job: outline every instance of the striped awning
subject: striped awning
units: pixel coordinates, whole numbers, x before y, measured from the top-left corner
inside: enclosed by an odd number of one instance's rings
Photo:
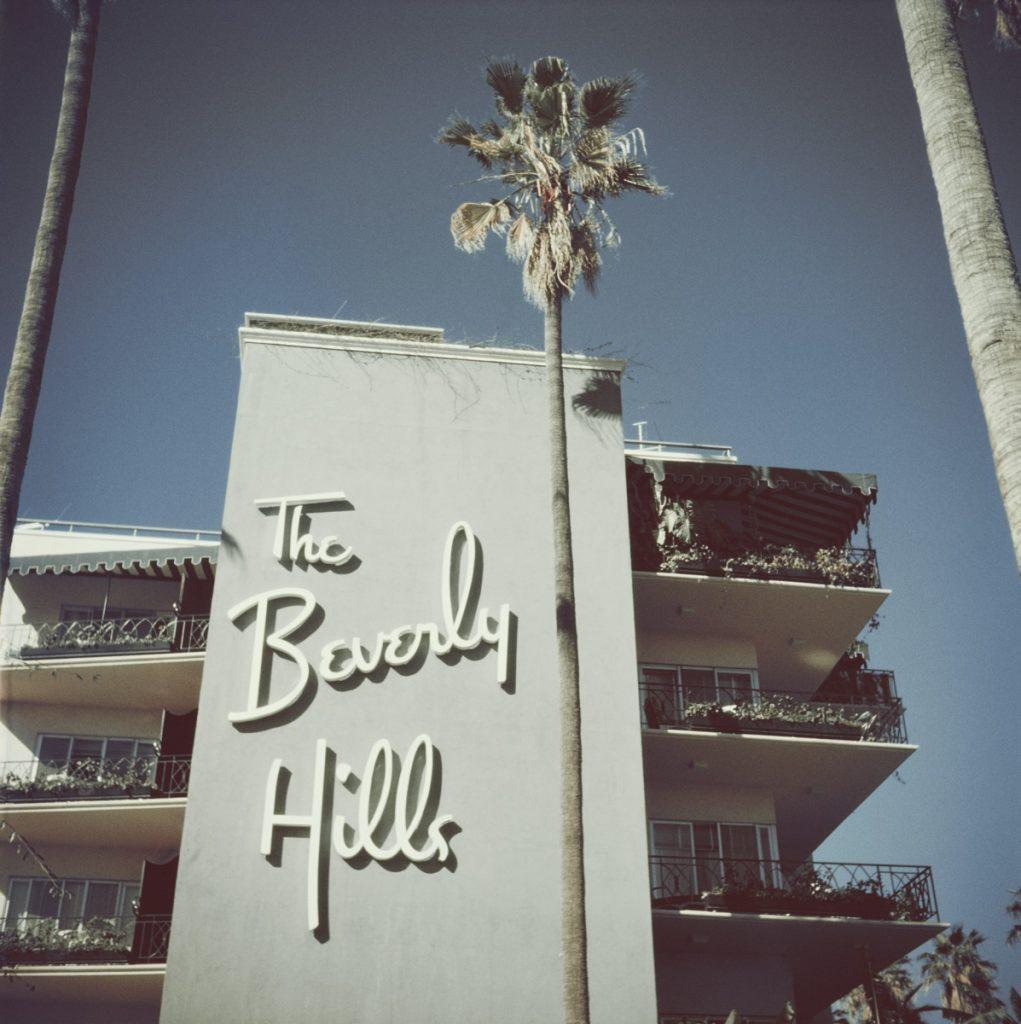
[[[675,498],[747,501],[752,508],[757,532],[764,543],[805,547],[843,546],[865,518],[869,507],[877,498],[876,476],[868,474],[742,465],[731,463],[669,461],[629,456],[629,460],[643,467]]]
[[[208,579],[214,577],[218,548],[210,545],[193,545],[130,551],[46,554],[11,558],[9,575],[84,574],[122,576],[171,580],[178,580],[183,576],[194,579]]]

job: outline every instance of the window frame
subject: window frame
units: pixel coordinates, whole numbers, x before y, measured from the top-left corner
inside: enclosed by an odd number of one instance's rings
[[[82,909],[87,905],[90,885],[117,885],[116,913],[111,917],[118,919],[135,918],[137,915],[132,903],[138,900],[141,890],[141,878],[136,881],[120,879],[94,878],[66,878],[59,881],[83,886],[82,895]],[[32,889],[33,885],[52,886],[53,884],[48,878],[36,876],[10,875],[7,880],[7,888],[3,901],[3,911],[0,915],[0,932],[8,932],[17,926],[22,920],[53,920],[59,924],[60,916],[38,915],[25,914],[22,918],[11,919],[12,891],[16,883],[27,882],[29,887],[28,900],[32,898]],[[89,920],[82,917],[73,917],[78,930]],[[112,919],[97,915],[97,919],[102,920]]]
[[[705,665],[638,661],[639,682],[641,686],[666,688],[665,684],[655,683],[645,678],[644,673],[647,669],[659,672],[668,671],[674,676],[670,690],[673,707],[682,714],[687,703],[685,696],[682,673],[686,670],[692,671],[713,672],[714,699],[723,703],[729,703],[721,695],[720,673],[747,674],[750,678],[749,692],[753,704],[758,705],[761,699],[758,671],[755,667],[735,667],[719,665]],[[648,727],[645,717],[645,710],[642,706],[643,725]],[[727,692],[733,692],[734,687],[729,687]]]
[[[72,748],[75,740],[90,740],[102,742],[102,752],[99,758],[100,763],[106,761],[109,742],[132,743],[134,752],[129,756],[133,759],[150,756],[155,760],[159,755],[159,738],[121,736],[55,733],[41,731],[37,736],[34,754],[34,763],[32,777],[33,781],[41,778],[40,769],[50,765],[41,758],[42,743],[48,739],[65,739],[69,741],[67,757],[63,760],[62,767],[55,770],[66,770],[72,762]],[[139,744],[150,744],[154,748],[151,755],[138,755]]]
[[[759,874],[763,884],[776,888],[783,888],[783,877],[777,865],[779,860],[777,835],[775,822],[764,823],[760,822],[712,820],[648,818],[647,823],[647,837],[650,860],[650,880],[653,890],[661,887],[655,874],[658,864],[652,861],[653,857],[668,856],[657,852],[654,827],[659,824],[675,827],[686,826],[691,840],[693,876],[697,882],[698,859],[715,862],[715,869],[720,879],[725,878],[725,864],[722,828],[726,826],[749,827],[754,829],[759,856],[757,860],[761,867]],[[700,856],[696,850],[695,835],[696,826],[712,826],[714,835],[715,853]],[[763,830],[769,847],[763,857]]]

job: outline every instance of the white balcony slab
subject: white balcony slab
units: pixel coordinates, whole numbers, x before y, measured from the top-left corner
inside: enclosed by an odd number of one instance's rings
[[[764,688],[814,692],[891,592],[880,588],[843,587],[777,580],[754,580],[679,574],[635,572],[633,578],[636,630],[690,636],[703,641],[714,637],[755,643],[760,683]]]
[[[10,978],[0,991],[0,1018],[4,1019],[3,1008],[5,1001],[18,1001],[20,1009],[29,1009],[33,1006],[54,1003],[96,1005],[129,1005],[158,1008],[166,969],[165,964],[92,964],[28,965],[16,965]]]
[[[186,797],[161,798],[113,799],[40,802],[23,801],[0,804],[0,817],[38,849],[45,851],[45,845],[122,847],[143,849],[179,847],[186,802]]]
[[[800,1016],[808,1018],[844,996],[862,981],[862,950],[867,948],[873,970],[880,970],[925,943],[948,926],[939,922],[870,921],[862,919],[761,914],[740,914],[717,911],[656,909],[652,911],[657,973],[669,970],[670,961],[693,951],[709,954],[768,952],[786,957],[794,978]]]
[[[913,745],[801,737],[739,734],[663,729],[643,731],[643,749],[647,791],[685,786],[722,786],[769,790],[775,803],[777,832],[782,841],[782,859],[803,860],[918,748]]]
[[[182,653],[123,654],[10,661],[0,666],[0,700],[48,704],[101,706],[116,708],[164,708],[177,714],[196,708],[204,661],[204,652]]]

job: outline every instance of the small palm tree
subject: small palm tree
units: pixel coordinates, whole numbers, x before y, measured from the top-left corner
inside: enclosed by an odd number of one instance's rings
[[[931,168],[936,187],[953,281],[959,302],[975,380],[984,412],[997,476],[1010,528],[1017,564],[1021,571],[1021,288],[955,28],[955,17],[966,7],[995,7],[997,36],[1005,45],[1021,44],[1021,0],[900,0],[896,0],[909,69],[916,93]]]
[[[872,982],[880,1019],[878,1024],[925,1024],[924,1014],[938,1008],[930,1005],[917,1005],[914,1000],[921,986],[913,981],[908,958],[903,958],[875,975]],[[864,986],[858,986],[842,1000],[835,1024],[876,1024],[873,1006]]]
[[[1006,908],[1008,914],[1014,921],[1007,935],[1006,940],[1007,944],[1012,946],[1021,943],[1021,889],[1017,889],[1010,892],[1013,898]]]
[[[982,956],[979,947],[986,939],[973,929],[965,933],[962,926],[956,925],[935,938],[933,949],[920,954],[919,963],[922,968],[922,984],[927,987],[933,986],[939,988],[941,1009],[944,1019],[962,1023],[979,1019],[978,1024],[1005,1019],[1006,1013],[1004,1005],[997,995],[996,965]]]
[[[525,297],[543,311],[550,442],[555,599],[561,715],[562,809],[562,941],[565,1015],[569,1024],[584,1024],[589,1020],[587,971],[581,769],[582,764],[579,677],[562,359],[562,308],[580,280],[593,290],[601,265],[600,247],[616,244],[617,235],[604,209],[605,200],[628,192],[663,193],[643,164],[644,138],[639,128],[623,133],[618,127],[636,85],[632,78],[597,78],[578,88],[565,61],[553,56],[537,59],[528,72],[514,62],[491,61],[485,76],[495,95],[496,117],[477,126],[456,115],[440,133],[440,142],[463,148],[489,173],[480,178],[501,194],[487,202],[466,202],[457,207],[450,222],[455,245],[469,253],[483,249],[489,231],[505,236],[508,256],[522,264]]]
[[[7,577],[12,539],[53,318],[84,139],[102,0],[54,0],[54,5],[71,19],[72,27],[60,110],[46,191],[21,316],[0,413],[0,599]]]

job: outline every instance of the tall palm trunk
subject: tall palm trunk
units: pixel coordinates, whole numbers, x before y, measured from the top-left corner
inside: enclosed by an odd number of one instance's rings
[[[576,618],[562,355],[562,295],[558,296],[546,306],[544,328],[550,443],[557,647],[560,690],[562,850],[561,883],[563,989],[566,1024],[589,1024],[589,1011],[582,805],[582,760],[578,644]]]
[[[101,0],[78,0],[68,53],[62,99],[46,192],[19,326],[0,414],[0,599],[6,582],[12,537],[42,379],[83,146],[100,14]]]
[[[986,419],[996,471],[1012,535],[1017,563],[1021,571],[1021,286],[995,189],[948,0],[896,0],[909,67],[920,109],[923,130],[939,202],[953,279],[962,313],[973,370]]]

